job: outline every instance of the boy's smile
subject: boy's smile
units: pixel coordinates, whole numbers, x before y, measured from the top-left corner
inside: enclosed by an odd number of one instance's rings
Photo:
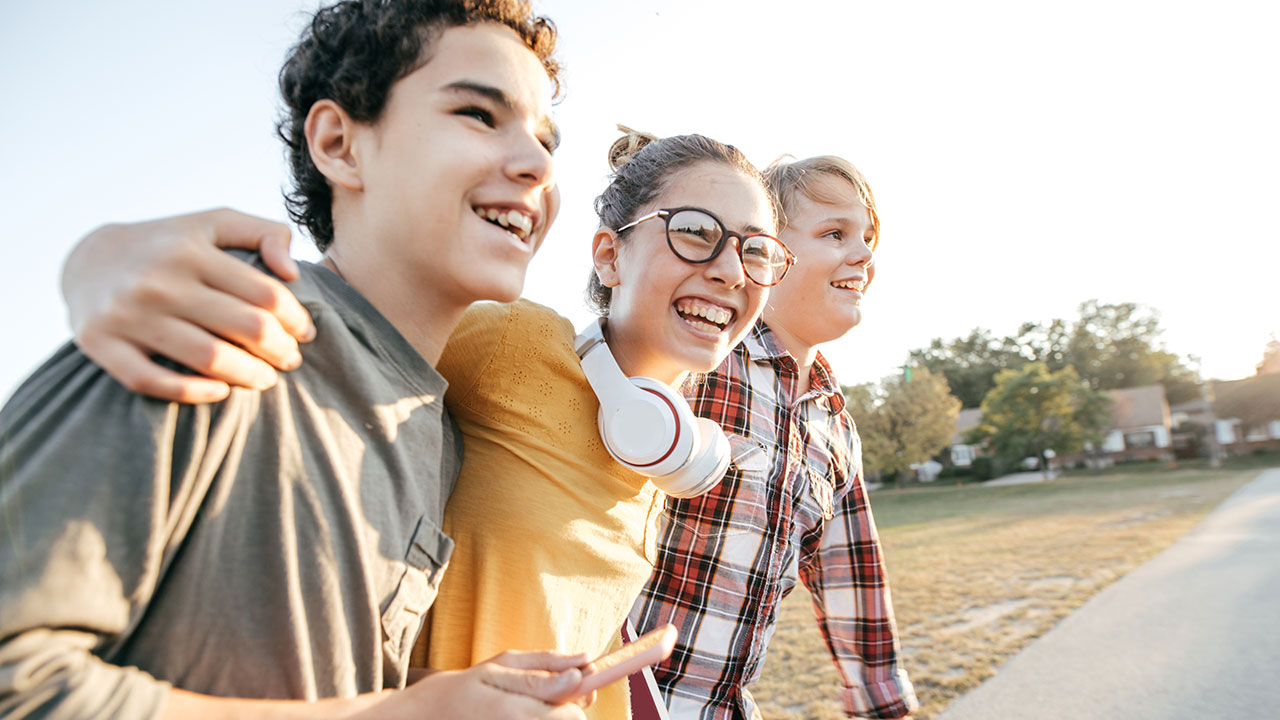
[[[336,244],[344,270],[356,262],[378,264],[378,284],[420,312],[425,304],[451,309],[480,300],[513,301],[520,296],[529,262],[554,216],[552,152],[559,136],[549,116],[551,83],[539,59],[514,32],[502,25],[486,23],[446,29],[434,40],[428,61],[395,83],[381,116],[372,124],[357,123],[352,151],[360,165],[362,187],[348,198],[337,200],[352,233],[344,233],[335,211]]]

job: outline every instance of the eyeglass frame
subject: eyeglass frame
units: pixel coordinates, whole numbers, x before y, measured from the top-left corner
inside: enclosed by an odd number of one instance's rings
[[[786,245],[775,236],[762,232],[743,234],[730,230],[724,222],[713,213],[706,209],[694,206],[681,206],[681,207],[657,209],[615,230],[619,235],[650,219],[661,217],[664,221],[664,233],[669,248],[676,257],[687,263],[695,265],[710,263],[720,256],[730,238],[737,238],[737,253],[745,277],[755,284],[762,287],[773,287],[780,283],[790,269],[797,263],[797,259]],[[670,218],[682,211],[695,211],[707,215],[719,225],[723,234],[712,253],[705,260],[690,260],[676,250],[670,236]],[[785,253],[786,265],[773,283],[767,284],[761,283],[751,277],[747,270],[743,254],[743,241],[751,237],[766,237],[777,243]]]

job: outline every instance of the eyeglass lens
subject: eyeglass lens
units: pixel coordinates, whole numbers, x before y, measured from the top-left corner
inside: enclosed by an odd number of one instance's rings
[[[667,223],[668,238],[677,255],[691,262],[703,262],[712,258],[725,233],[724,229],[714,217],[698,210],[681,210],[670,216]],[[750,235],[740,239],[741,250],[740,255],[745,272],[750,279],[762,285],[774,285],[787,268],[786,252],[782,245],[775,239],[765,235]]]

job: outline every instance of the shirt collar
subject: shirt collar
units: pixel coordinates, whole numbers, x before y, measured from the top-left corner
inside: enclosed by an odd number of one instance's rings
[[[787,352],[774,332],[765,323],[762,319],[758,319],[752,329],[743,341],[744,345],[753,359],[760,360],[776,360],[790,356]]]
[[[742,343],[753,361],[775,363],[784,358],[794,360],[785,349],[777,336],[761,318],[756,323]],[[811,385],[810,392],[816,392],[828,399],[832,412],[838,413],[844,409],[846,400],[833,373],[825,357],[818,351],[811,372]]]

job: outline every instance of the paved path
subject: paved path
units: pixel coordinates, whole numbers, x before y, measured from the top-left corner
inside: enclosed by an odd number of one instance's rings
[[[1086,720],[1118,718],[1125,720],[1280,720],[1280,469],[1271,469],[1236,492],[1192,530],[1156,557],[1103,590],[1043,637],[1031,644],[984,684],[953,704],[938,720]]]
[[[1045,482],[1042,472],[1038,471],[1021,472],[1009,474],[983,482],[975,487],[997,487]],[[1051,478],[1056,478],[1060,476],[1055,472]]]

